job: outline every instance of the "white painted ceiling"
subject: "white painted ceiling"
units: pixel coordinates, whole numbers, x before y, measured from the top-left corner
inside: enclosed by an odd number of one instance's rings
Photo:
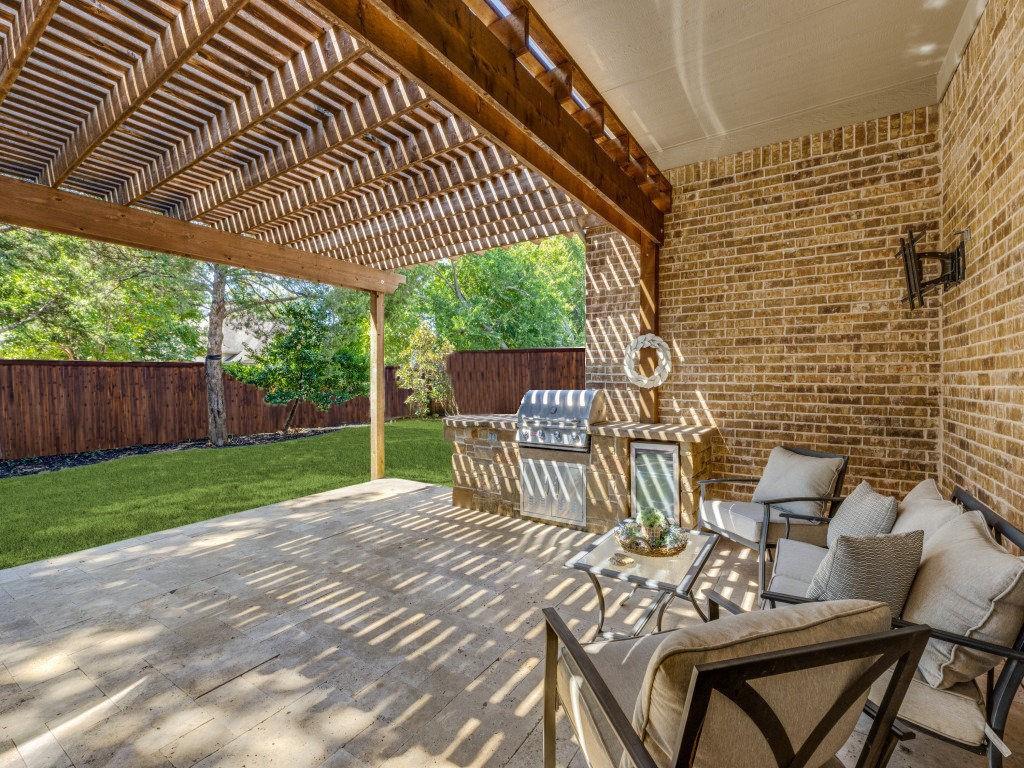
[[[533,0],[532,4],[661,170],[936,102],[971,30],[982,0]]]

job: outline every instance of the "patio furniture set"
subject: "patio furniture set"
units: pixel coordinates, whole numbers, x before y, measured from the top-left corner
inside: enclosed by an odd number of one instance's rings
[[[744,765],[813,766],[840,765],[835,753],[847,742],[863,712],[871,722],[856,766],[885,766],[899,743],[924,733],[986,757],[990,768],[998,768],[1010,753],[1003,740],[1009,709],[1024,676],[1024,561],[1003,548],[1004,541],[1024,550],[1024,533],[960,487],[945,499],[933,479],[923,481],[901,500],[878,493],[865,482],[847,496],[840,495],[848,464],[845,456],[782,446],[773,450],[761,478],[724,477],[701,481],[700,529],[690,532],[689,546],[676,557],[622,557],[613,532],[603,535],[566,563],[588,574],[599,596],[600,618],[592,642],[580,644],[553,609],[546,609],[545,766],[553,765],[554,711],[562,705],[590,766]],[[697,602],[694,589],[716,546],[724,539],[757,550],[760,610],[749,612],[713,589],[706,592],[707,612]],[[599,576],[655,592],[641,618],[625,633],[605,630],[605,602]],[[667,605],[677,596],[691,601],[703,623],[665,632],[662,625]],[[750,501],[713,499],[709,489],[723,485],[755,485]],[[657,632],[644,634],[655,615]]]

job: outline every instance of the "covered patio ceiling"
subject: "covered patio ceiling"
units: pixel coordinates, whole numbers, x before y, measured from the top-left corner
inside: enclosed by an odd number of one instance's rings
[[[613,114],[607,113],[557,42],[530,30],[530,13],[517,4],[306,0],[0,0],[3,55],[0,67],[0,175],[0,219],[370,290],[393,291],[402,278],[378,272],[577,230],[581,214],[593,212],[637,239],[658,240],[669,185]]]

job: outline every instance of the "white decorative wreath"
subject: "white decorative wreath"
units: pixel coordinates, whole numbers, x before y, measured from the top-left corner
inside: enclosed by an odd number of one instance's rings
[[[630,382],[642,388],[650,389],[661,385],[666,381],[671,370],[670,350],[668,344],[661,338],[654,334],[647,333],[639,336],[632,340],[626,349],[624,364],[625,375]],[[658,364],[651,376],[644,376],[638,369],[640,354],[642,349],[655,349],[658,359]]]

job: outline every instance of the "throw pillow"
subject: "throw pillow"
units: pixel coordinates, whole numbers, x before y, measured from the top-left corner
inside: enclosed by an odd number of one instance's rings
[[[909,621],[1005,646],[1012,645],[1024,620],[1024,561],[1012,555],[994,541],[980,512],[970,511],[959,514],[926,539],[922,562],[902,616]],[[934,639],[929,641],[918,667],[927,682],[935,688],[949,688],[957,683],[973,680],[995,666],[1001,660],[994,656]]]
[[[804,456],[780,446],[772,449],[766,466],[752,496],[753,502],[768,501],[773,499],[799,497],[826,497],[834,495],[837,477],[843,465],[843,459]],[[823,506],[821,502],[807,501],[779,505],[775,510],[811,515],[820,515]]]
[[[867,481],[862,481],[842,503],[830,521],[827,533],[828,548],[833,547],[840,536],[861,537],[889,534],[897,517],[898,503],[896,499],[877,493]]]
[[[898,515],[892,527],[892,533],[902,533],[914,530],[923,530],[926,540],[946,523],[961,514],[963,510],[959,505],[944,498],[934,479],[927,479],[920,483],[906,495],[899,505]]]
[[[841,536],[820,564],[812,579],[807,596],[819,600],[868,599],[886,603],[894,616],[901,615],[921,560],[923,545],[923,533],[918,530],[905,534],[861,537]]]

